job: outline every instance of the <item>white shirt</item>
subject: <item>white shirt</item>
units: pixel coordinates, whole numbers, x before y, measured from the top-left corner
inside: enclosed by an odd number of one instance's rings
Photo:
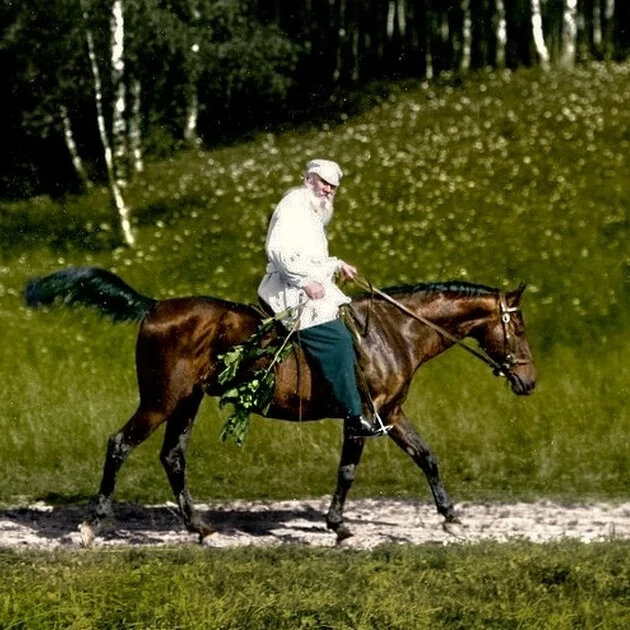
[[[318,210],[318,199],[305,185],[288,191],[278,204],[271,218],[266,241],[266,251],[268,258],[266,273],[258,288],[258,294],[277,313],[292,307],[294,319],[299,313],[299,328],[303,329],[337,319],[339,305],[352,301],[334,284],[333,277],[340,265],[339,259],[328,256],[328,244],[324,223]],[[313,281],[317,281],[323,286],[325,294],[323,298],[313,300],[308,298],[302,287]],[[294,320],[290,318],[283,323],[290,326]]]

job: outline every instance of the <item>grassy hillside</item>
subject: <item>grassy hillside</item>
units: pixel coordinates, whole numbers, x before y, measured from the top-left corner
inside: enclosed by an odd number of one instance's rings
[[[522,497],[627,497],[630,457],[627,407],[630,257],[628,211],[630,195],[630,65],[599,64],[556,76],[535,70],[475,75],[462,86],[406,84],[359,116],[277,135],[265,134],[250,143],[209,152],[190,152],[150,166],[126,192],[135,217],[139,246],[134,250],[112,249],[111,217],[105,190],[58,201],[42,198],[0,206],[0,369],[4,385],[0,408],[0,503],[9,503],[41,497],[74,500],[93,494],[98,484],[106,438],[132,414],[137,400],[133,360],[136,327],[111,324],[86,311],[30,312],[21,305],[20,292],[27,278],[71,265],[95,264],[113,270],[140,291],[156,297],[202,293],[251,302],[264,265],[263,245],[267,220],[281,193],[299,180],[306,159],[321,155],[339,161],[346,172],[330,234],[332,253],[354,263],[378,286],[459,278],[505,288],[529,282],[524,305],[530,340],[539,368],[539,388],[530,399],[517,399],[480,364],[455,349],[425,367],[417,377],[406,409],[441,460],[445,481],[456,500]],[[300,427],[257,419],[244,448],[220,444],[218,437],[225,412],[209,399],[203,404],[190,448],[190,482],[196,497],[295,497],[332,491],[340,441],[340,425],[333,420]],[[427,496],[426,484],[406,456],[386,440],[370,442],[353,493]],[[158,458],[160,431],[130,459],[122,472],[117,499],[153,501],[171,498]]]

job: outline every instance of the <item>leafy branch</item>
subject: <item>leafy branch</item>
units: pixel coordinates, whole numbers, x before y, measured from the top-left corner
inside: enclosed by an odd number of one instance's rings
[[[220,408],[229,403],[233,406],[233,411],[226,421],[220,437],[223,442],[231,435],[239,446],[243,444],[249,425],[251,412],[265,414],[271,405],[275,389],[275,374],[272,368],[290,354],[293,345],[289,343],[292,329],[285,337],[278,335],[265,342],[277,319],[272,317],[262,321],[258,329],[244,343],[234,346],[227,352],[217,357],[224,367],[218,377],[218,383],[225,388],[219,402]],[[264,368],[251,370],[260,359],[272,356],[270,363]]]

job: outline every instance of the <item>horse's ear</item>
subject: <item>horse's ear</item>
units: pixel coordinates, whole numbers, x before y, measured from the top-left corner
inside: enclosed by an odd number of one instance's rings
[[[525,283],[521,283],[516,290],[509,292],[506,296],[507,301],[509,306],[515,306],[519,304],[522,295],[525,290],[527,285]]]

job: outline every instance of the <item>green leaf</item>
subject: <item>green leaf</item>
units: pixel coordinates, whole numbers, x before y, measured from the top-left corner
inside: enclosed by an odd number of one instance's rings
[[[274,317],[263,321],[257,330],[244,343],[237,345],[218,357],[224,368],[219,374],[218,381],[225,389],[219,401],[220,408],[229,403],[233,405],[233,412],[225,422],[220,438],[223,441],[232,436],[238,445],[243,443],[248,429],[250,412],[266,413],[270,407],[275,389],[275,379],[274,366],[288,356],[292,350],[292,344],[288,342],[287,337],[277,336],[270,339],[265,339],[277,321]],[[263,369],[251,370],[251,365],[263,357],[272,357],[270,363]],[[266,340],[266,346],[262,345]]]

